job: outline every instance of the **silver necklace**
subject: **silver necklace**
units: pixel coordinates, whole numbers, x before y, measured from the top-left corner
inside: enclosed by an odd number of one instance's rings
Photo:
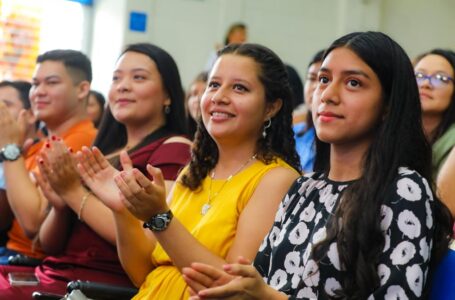
[[[217,192],[212,195],[212,183],[215,176],[215,170],[213,170],[210,176],[210,181],[208,199],[206,203],[202,206],[201,210],[201,214],[204,216],[209,210],[211,208],[213,199],[217,197],[221,192],[228,182],[230,182],[233,177],[233,176],[237,175],[240,171],[252,161],[256,158],[257,154],[254,154],[253,156],[249,158],[246,162],[241,165],[235,172],[228,176],[228,177]]]

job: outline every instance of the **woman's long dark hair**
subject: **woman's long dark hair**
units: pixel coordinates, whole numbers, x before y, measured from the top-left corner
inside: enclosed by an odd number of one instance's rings
[[[300,172],[301,169],[299,157],[295,149],[295,142],[292,127],[292,97],[286,70],[283,63],[277,55],[269,49],[261,45],[245,43],[229,45],[220,50],[218,54],[219,57],[226,54],[232,54],[251,58],[255,61],[259,68],[259,79],[264,87],[266,102],[271,104],[281,98],[282,106],[278,113],[271,120],[271,126],[267,130],[266,138],[260,137],[257,142],[257,158],[266,163],[270,163],[277,157],[281,158],[298,171]],[[199,120],[193,148],[191,161],[189,165],[189,172],[182,177],[182,183],[186,186],[193,190],[197,189],[210,170],[213,169],[218,161],[218,149],[216,144],[207,131],[201,120]]]
[[[436,128],[433,136],[430,142],[432,144],[438,140],[447,130],[451,125],[455,123],[455,88],[451,96],[451,100],[448,108],[444,113],[440,123]],[[449,62],[455,75],[455,52],[450,50],[442,49],[434,49],[430,51],[423,54],[419,55],[415,63],[416,64],[425,57],[429,55],[437,55],[442,57]]]
[[[154,61],[161,76],[163,87],[169,96],[171,101],[169,114],[165,114],[165,123],[164,127],[174,134],[186,134],[186,118],[184,104],[184,94],[178,69],[174,59],[164,50],[154,45],[147,43],[138,43],[127,46],[120,56],[128,52],[135,52],[143,54],[147,56]],[[126,127],[115,119],[108,105],[104,112],[94,144],[105,154],[111,153],[125,146],[127,142],[127,138]]]
[[[336,48],[345,47],[351,50],[365,62],[377,75],[381,84],[385,111],[382,121],[376,130],[374,139],[365,155],[361,178],[347,188],[343,195],[343,199],[328,229],[326,239],[314,247],[314,256],[319,260],[325,255],[331,242],[336,240],[341,264],[345,267],[346,275],[341,290],[337,292],[340,297],[350,299],[366,299],[380,283],[376,268],[385,242],[380,226],[380,208],[384,198],[397,176],[399,167],[407,167],[418,172],[431,183],[431,148],[425,137],[421,122],[421,109],[418,90],[412,65],[404,50],[387,35],[377,32],[358,32],[346,35],[335,41],[328,49],[324,57]],[[451,217],[449,211],[435,195],[434,215],[435,227],[432,254],[432,264],[435,264],[447,249],[451,233]],[[328,173],[330,166],[330,145],[317,139],[315,170]]]

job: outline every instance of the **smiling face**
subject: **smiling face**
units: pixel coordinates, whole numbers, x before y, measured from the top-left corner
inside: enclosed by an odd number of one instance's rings
[[[383,112],[383,102],[381,98],[381,85],[379,79],[372,69],[351,50],[345,47],[333,49],[325,59],[318,74],[319,83],[314,93],[312,109],[313,117],[318,138],[326,143],[337,144],[351,144],[367,142],[371,139]]]
[[[32,80],[32,86],[30,92],[30,98],[33,111],[38,119],[44,121],[48,127],[58,126],[74,115],[85,100],[86,91],[82,89],[82,83],[76,84],[71,77],[65,66],[62,62],[50,60],[37,64]]]
[[[423,115],[436,115],[441,117],[448,108],[451,102],[454,91],[454,84],[452,80],[447,83],[444,83],[437,87],[433,86],[428,79],[422,82],[419,86],[419,91]],[[438,74],[454,78],[454,71],[448,61],[442,56],[434,54],[429,54],[422,58],[415,66],[415,72],[419,72],[429,76]]]
[[[264,122],[276,112],[268,105],[266,105],[264,85],[260,82],[258,75],[260,71],[256,62],[251,58],[244,56],[232,54],[226,54],[218,58],[211,72],[206,90],[202,97],[201,103],[202,117],[204,124],[212,138],[218,142],[223,141],[238,142],[246,140],[256,142],[259,138],[261,134]]]
[[[164,89],[161,76],[154,61],[144,54],[130,51],[122,55],[118,61],[113,76],[113,78],[109,93],[109,105],[114,118],[125,125],[154,127],[163,125],[165,123],[164,108],[165,105],[170,105],[170,100]]]

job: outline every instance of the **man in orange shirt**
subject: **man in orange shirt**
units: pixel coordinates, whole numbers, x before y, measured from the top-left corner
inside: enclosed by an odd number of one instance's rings
[[[53,50],[38,56],[30,93],[30,98],[35,116],[45,123],[50,137],[63,139],[66,145],[76,151],[82,147],[91,145],[96,135],[96,130],[86,114],[86,108],[92,76],[90,60],[81,52],[72,50]],[[25,159],[22,155],[22,150],[20,146],[24,141],[24,122],[14,120],[11,115],[5,112],[5,108],[0,103],[0,160],[3,160],[7,197],[11,208],[15,216],[12,227],[8,234],[9,239],[6,246],[6,252],[20,253],[35,258],[40,258],[44,256],[38,245],[34,245],[32,241],[36,235],[48,211],[49,203],[30,175],[30,171],[37,172],[36,155],[30,155]],[[45,147],[50,145],[43,140],[36,147]],[[5,264],[7,260],[6,256],[0,258],[0,262]]]

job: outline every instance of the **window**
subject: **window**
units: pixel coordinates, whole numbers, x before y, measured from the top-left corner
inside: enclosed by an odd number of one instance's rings
[[[87,38],[90,34],[84,34],[88,27],[90,8],[76,1],[52,0],[0,0],[0,80],[13,80],[17,79],[30,80],[33,72],[36,58],[38,54],[52,49],[72,49],[86,51],[87,47]]]

